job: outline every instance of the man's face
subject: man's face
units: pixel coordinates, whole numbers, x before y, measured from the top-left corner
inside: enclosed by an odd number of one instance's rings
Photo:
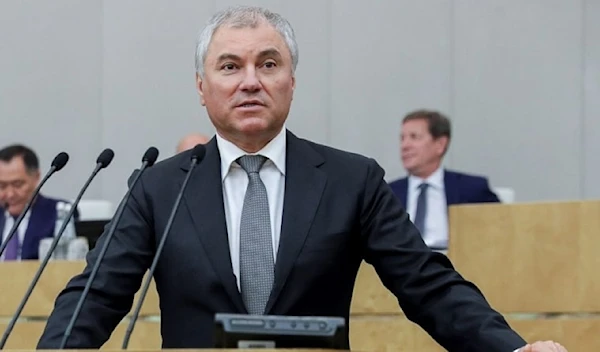
[[[404,167],[409,173],[420,177],[429,176],[425,174],[433,172],[439,165],[444,154],[448,141],[447,137],[441,137],[436,139],[430,134],[427,121],[423,119],[405,121],[402,126],[401,139],[401,156]]]
[[[39,171],[31,173],[28,172],[21,156],[17,156],[6,162],[0,160],[0,198],[1,206],[13,216],[17,216],[21,213],[36,187],[39,181]]]
[[[206,106],[208,114],[217,131],[224,137],[232,141],[243,141],[247,139],[271,139],[281,130],[289,112],[295,84],[295,80],[292,70],[292,61],[290,53],[281,35],[271,26],[262,22],[255,28],[232,28],[224,26],[216,31],[209,46],[204,66],[204,78],[197,77],[197,88],[201,98],[202,105]]]

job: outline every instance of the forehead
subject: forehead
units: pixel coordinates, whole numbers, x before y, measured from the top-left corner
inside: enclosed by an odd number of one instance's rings
[[[417,132],[424,133],[428,131],[428,125],[426,120],[424,119],[416,119],[414,120],[410,120],[403,123],[402,128],[403,132],[410,132],[414,133]]]
[[[285,58],[291,59],[286,43],[280,33],[271,25],[261,20],[256,26],[250,27],[233,27],[229,25],[223,25],[215,31],[207,51],[207,60],[216,60],[224,54],[232,54],[240,56],[250,54],[258,54],[262,52],[266,49],[275,49]]]
[[[21,157],[15,157],[8,162],[4,161],[0,161],[0,179],[4,179],[13,178],[23,177],[27,176],[25,165]]]

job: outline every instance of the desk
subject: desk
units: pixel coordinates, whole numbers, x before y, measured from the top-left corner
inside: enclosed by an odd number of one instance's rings
[[[493,306],[505,315],[511,326],[528,341],[553,339],[559,341],[573,351],[600,352],[600,302],[597,298],[600,288],[600,275],[596,275],[600,262],[600,208],[600,201],[570,202],[467,205],[451,206],[449,211],[450,245],[448,255],[459,271],[467,278],[479,286]],[[371,266],[363,264],[359,271],[351,308],[350,337],[352,349],[378,352],[403,351],[437,352],[443,350],[419,327],[407,320],[400,309],[396,298],[385,289]],[[27,321],[17,324],[6,348],[33,349],[44,326],[43,319],[50,313],[56,296],[72,276],[83,269],[84,262],[56,262],[50,263],[23,314],[24,317],[41,317],[39,321]],[[0,317],[5,323],[12,314],[38,266],[38,261],[0,264],[0,277],[14,277],[12,281],[0,280]],[[159,315],[158,295],[152,287],[144,305],[140,319],[131,340],[131,349],[156,349],[160,347],[159,323],[153,317]],[[125,326],[122,322],[103,349],[119,349]]]

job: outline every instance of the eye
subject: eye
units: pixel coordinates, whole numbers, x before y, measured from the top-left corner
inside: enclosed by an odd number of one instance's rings
[[[235,69],[236,67],[236,65],[232,63],[227,63],[221,66],[223,67],[220,69],[227,71],[231,71]]]
[[[271,61],[269,61],[264,64],[264,67],[268,69],[275,68],[277,66],[275,62]]]

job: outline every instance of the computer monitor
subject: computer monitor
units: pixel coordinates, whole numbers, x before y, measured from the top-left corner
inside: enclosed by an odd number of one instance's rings
[[[106,225],[110,220],[98,220],[76,221],[75,224],[75,229],[77,236],[81,236],[87,238],[89,245],[90,250],[95,247],[95,245],[98,239],[103,232]]]
[[[332,317],[314,317],[258,315],[228,314],[220,313],[215,315],[215,348],[302,348],[347,349],[347,331],[344,318]]]

